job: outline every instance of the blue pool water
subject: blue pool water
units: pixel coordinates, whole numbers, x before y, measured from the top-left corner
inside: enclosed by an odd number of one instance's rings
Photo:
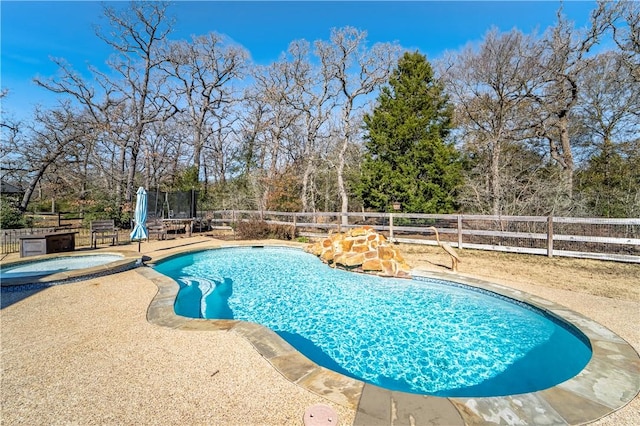
[[[177,314],[190,317],[244,320],[261,324],[273,330],[313,361],[335,371],[391,390],[443,396],[498,396],[536,391],[553,386],[576,375],[589,361],[592,353],[587,339],[569,325],[551,319],[535,308],[443,281],[390,279],[330,269],[314,256],[295,249],[269,248],[228,248],[197,252],[170,258],[156,265],[156,270],[176,280],[181,286],[174,306]]]
[[[22,262],[0,268],[0,279],[6,279],[43,276],[50,275],[56,273],[80,269],[85,269],[107,264],[119,260],[123,260],[123,255],[111,254],[98,254],[94,255],[68,256],[62,256],[41,260]]]

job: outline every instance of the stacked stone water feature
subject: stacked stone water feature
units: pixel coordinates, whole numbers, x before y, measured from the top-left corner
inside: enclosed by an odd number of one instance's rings
[[[410,278],[410,268],[404,259],[399,250],[386,240],[384,236],[378,233],[369,226],[352,229],[345,233],[332,234],[327,238],[306,247],[306,251],[317,256],[324,262],[334,267],[354,271],[372,273],[383,276]]]

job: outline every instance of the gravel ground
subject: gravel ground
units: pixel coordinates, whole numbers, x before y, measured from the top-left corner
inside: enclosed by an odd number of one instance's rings
[[[301,425],[305,410],[311,405],[320,403],[332,406],[339,414],[341,424],[352,425],[355,413],[301,388],[285,379],[242,338],[232,332],[206,332],[180,331],[156,326],[146,322],[146,310],[157,288],[134,270],[77,283],[61,285],[23,295],[2,293],[9,298],[25,297],[20,301],[4,300],[0,317],[1,339],[1,423],[7,425],[22,424],[116,424]],[[584,314],[613,330],[636,348],[640,348],[639,323],[640,301],[615,299],[524,282],[514,282],[501,277],[492,277],[497,281],[559,303]],[[631,404],[596,423],[600,425],[640,425],[640,401],[637,397]],[[143,252],[152,256],[169,247],[195,244],[207,238],[195,237],[190,239],[142,243]],[[461,268],[460,272],[486,279],[490,277]],[[442,270],[438,263],[422,262],[428,266]],[[430,254],[416,254],[421,260]]]

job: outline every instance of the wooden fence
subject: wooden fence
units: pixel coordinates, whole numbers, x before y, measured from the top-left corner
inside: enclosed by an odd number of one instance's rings
[[[238,221],[264,220],[268,223],[294,226],[297,236],[321,237],[332,231],[337,232],[364,225],[370,226],[396,242],[403,243],[436,245],[434,234],[428,227],[433,226],[437,228],[441,239],[460,249],[474,249],[556,256],[599,259],[635,263],[640,263],[640,218],[587,218],[524,216],[501,216],[454,214],[425,214],[375,213],[369,212],[344,214],[333,212],[302,213],[225,210],[202,212],[203,216],[215,227],[235,226]],[[347,225],[343,225],[345,216]]]
[[[198,225],[194,226],[195,233],[211,229],[233,229],[239,221],[264,220],[268,223],[294,226],[296,236],[321,237],[331,232],[340,232],[351,228],[368,225],[392,240],[401,243],[436,245],[434,234],[428,227],[433,226],[437,228],[441,239],[460,249],[474,249],[556,256],[587,258],[635,263],[640,263],[640,218],[619,219],[523,216],[496,216],[482,215],[377,213],[369,212],[344,214],[333,212],[302,213],[226,210],[199,212]],[[69,226],[58,218],[54,227],[23,230],[2,230],[0,243],[3,254],[19,251],[19,235],[53,231],[62,229],[69,230]],[[76,225],[70,228],[78,231],[76,246],[89,245],[90,237],[88,229]],[[129,230],[123,230],[123,241],[127,239]]]

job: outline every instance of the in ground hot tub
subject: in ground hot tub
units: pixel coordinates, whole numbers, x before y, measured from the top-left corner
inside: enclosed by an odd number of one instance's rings
[[[0,268],[0,280],[2,287],[32,284],[51,285],[71,280],[84,279],[118,272],[135,267],[142,263],[139,254],[130,253],[102,252],[104,253],[85,254],[49,255],[34,257],[30,259],[2,264]]]

